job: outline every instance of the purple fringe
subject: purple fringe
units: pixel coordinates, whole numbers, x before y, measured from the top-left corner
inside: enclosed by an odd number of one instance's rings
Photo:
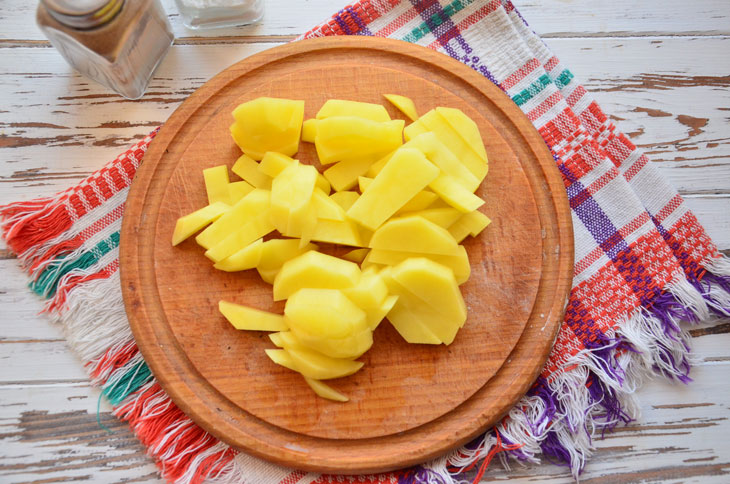
[[[660,321],[664,336],[683,345],[686,351],[678,360],[667,347],[659,346],[659,357],[677,372],[671,376],[655,365],[654,371],[667,377],[674,378],[686,384],[692,381],[690,377],[689,347],[681,337],[681,329],[675,321],[697,322],[698,318],[690,309],[685,307],[668,291],[655,298],[648,311]],[[617,392],[593,372],[589,371],[587,385],[592,409],[598,406],[603,412],[593,417],[602,421],[602,438],[607,430],[611,431],[620,423],[630,423],[632,419],[623,408]],[[640,353],[620,335],[612,338],[599,333],[598,338],[585,344],[586,349],[591,350],[595,361],[609,377],[623,386],[626,376],[617,359],[618,354],[625,351]],[[546,380],[540,375],[527,395],[541,398],[546,410],[533,421],[527,421],[532,433],[538,435],[540,427],[554,420],[556,414],[565,414],[565,409],[548,386]],[[710,285],[718,286],[730,294],[730,276],[718,275],[706,272],[701,280],[690,278],[690,282],[700,293],[704,299],[719,307],[710,307],[717,316],[730,316],[730,307],[724,307],[709,294]],[[548,426],[539,447],[547,460],[556,465],[569,467],[571,462],[570,453]],[[444,483],[442,477],[427,468],[417,467],[405,473],[400,482],[404,484],[416,484],[425,482],[430,478],[434,482]],[[529,457],[520,449],[507,451],[516,460],[526,461]],[[483,435],[464,446],[474,451],[483,441]],[[498,434],[504,444],[509,446],[514,443],[502,435]],[[588,429],[570,428],[571,432],[584,431],[588,434]],[[583,469],[577,469],[579,474]],[[494,428],[492,432],[498,433]]]

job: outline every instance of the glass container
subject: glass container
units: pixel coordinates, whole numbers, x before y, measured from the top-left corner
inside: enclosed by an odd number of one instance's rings
[[[263,14],[264,5],[263,0],[174,0],[180,12],[185,26],[192,29],[219,28],[250,24],[260,20]]]
[[[129,99],[137,99],[143,95],[155,69],[168,51],[174,38],[166,15],[158,0],[40,0],[36,16],[38,25],[54,47],[58,50],[68,63],[85,76],[102,84]]]

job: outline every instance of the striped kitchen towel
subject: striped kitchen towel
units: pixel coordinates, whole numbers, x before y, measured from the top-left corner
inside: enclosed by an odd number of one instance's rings
[[[590,95],[530,28],[508,0],[427,0],[423,1],[361,0],[305,34],[302,38],[332,35],[370,35],[401,39],[434,49],[465,63],[501,88],[519,106],[541,134],[556,160],[570,200],[575,237],[575,273],[565,318],[549,360],[531,390],[498,425],[468,445],[418,467],[383,475],[358,477],[357,482],[452,482],[466,476],[480,478],[492,457],[535,462],[541,457],[568,464],[577,477],[591,451],[593,435],[635,418],[637,409],[632,393],[646,375],[657,374],[687,383],[690,368],[688,336],[678,323],[704,321],[713,316],[730,317],[730,261],[722,257],[684,201],[631,142],[614,127]],[[4,236],[31,277],[30,289],[47,299],[47,312],[63,325],[69,342],[121,419],[126,420],[158,464],[163,477],[171,482],[271,483],[340,482],[343,478],[288,470],[241,453],[216,440],[187,418],[161,389],[139,353],[130,332],[121,297],[118,264],[119,230],[128,189],[154,132],[77,186],[50,198],[11,204],[1,208]]]

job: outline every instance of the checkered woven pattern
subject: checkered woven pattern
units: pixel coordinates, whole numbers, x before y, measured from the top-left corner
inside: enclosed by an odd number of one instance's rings
[[[633,417],[628,388],[641,372],[655,372],[686,381],[689,368],[687,338],[677,324],[679,320],[699,321],[714,313],[729,317],[730,268],[680,196],[657,172],[644,154],[619,132],[588,93],[527,25],[509,0],[416,1],[364,0],[347,7],[303,36],[362,35],[396,38],[434,49],[469,66],[502,89],[534,124],[553,154],[569,197],[575,236],[575,275],[564,321],[553,350],[536,384],[502,422],[466,447],[421,466],[385,475],[349,477],[320,475],[281,468],[246,455],[216,440],[185,416],[159,387],[136,347],[125,316],[119,286],[118,263],[119,230],[127,191],[154,132],[77,186],[51,198],[13,204],[0,208],[5,238],[31,276],[31,289],[48,300],[48,313],[66,326],[69,342],[115,409],[115,414],[129,424],[157,462],[165,480],[181,483],[214,482],[293,483],[361,482],[365,483],[448,482],[463,472],[479,480],[491,458],[498,454],[524,461],[536,461],[540,454],[566,462],[578,474],[591,450],[589,429],[610,428]]]

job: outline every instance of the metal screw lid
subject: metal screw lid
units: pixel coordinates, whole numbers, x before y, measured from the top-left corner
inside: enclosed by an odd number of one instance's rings
[[[103,25],[113,19],[121,10],[125,0],[41,0],[41,2],[46,8],[53,18],[66,26],[78,29],[89,29]]]

